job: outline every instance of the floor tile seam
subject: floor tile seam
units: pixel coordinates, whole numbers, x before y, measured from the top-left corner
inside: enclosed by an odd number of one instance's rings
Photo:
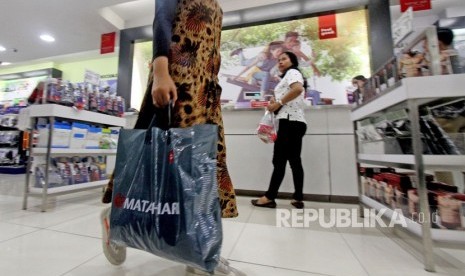
[[[80,264],[70,269],[62,274],[58,275],[60,276],[64,276],[70,273],[74,270],[90,262],[99,256],[103,254],[103,252],[102,252],[100,253],[99,253],[91,257]]]
[[[20,218],[22,217],[13,218],[2,222],[22,226],[35,228],[47,230],[52,230],[51,228],[57,227],[58,226],[62,224],[68,223],[76,219],[78,219],[82,217],[83,216],[81,216],[74,219],[72,219],[49,225],[46,225],[42,227],[34,225],[28,224],[27,223],[29,222],[22,223],[16,222],[12,222],[12,220],[22,219]]]
[[[441,263],[446,263],[450,266],[453,266],[454,269],[461,270],[465,270],[465,263],[461,260],[457,258],[453,255],[441,249],[442,248],[435,247],[433,250],[434,254],[440,259]]]
[[[360,259],[352,248],[347,240],[344,235],[340,233],[340,235],[344,242],[346,244],[353,256],[354,257],[365,272],[367,276],[370,276],[370,274],[369,272],[363,263],[361,259]]]
[[[30,226],[26,226],[26,227],[35,228],[35,230],[12,238],[4,241],[0,241],[0,243],[13,239],[38,232],[41,231],[47,231],[75,236],[89,238],[99,240],[101,240],[101,238],[93,236],[86,235],[74,233],[72,233],[60,230],[51,229],[47,228]],[[9,224],[21,226],[25,226],[26,225],[17,224],[13,223],[9,223]]]
[[[263,226],[267,226],[279,229],[283,228],[284,229],[290,229],[300,231],[311,231],[325,233],[340,234],[336,229],[335,227],[323,228],[324,227],[319,228],[305,227],[277,227],[276,225],[260,223],[249,222],[245,224],[247,224]],[[327,228],[327,231],[323,231],[326,230]]]
[[[84,208],[94,207],[96,208],[105,207],[109,207],[107,206],[100,206],[88,205],[84,203],[80,202],[74,202],[67,200],[62,200],[61,199],[60,204],[65,204],[68,206],[80,206]],[[37,204],[31,205],[25,210],[33,208],[41,209],[42,205],[41,203]],[[46,212],[50,209],[46,207],[45,212]],[[51,204],[51,202],[46,203],[49,204]],[[59,206],[55,208],[59,208],[61,206]]]
[[[239,234],[230,251],[229,250],[229,255],[233,254],[232,253],[235,249],[239,241],[243,234],[248,223],[248,219],[249,220],[252,213],[251,211],[250,214],[248,218],[247,217],[247,221],[242,223],[243,225]]]
[[[403,238],[398,236],[393,233],[388,232],[388,234],[386,234],[387,228],[386,230],[382,230],[377,227],[377,228],[381,234],[382,233],[384,238],[388,239],[389,240],[398,247],[398,249],[403,251],[412,257],[420,263],[418,264],[424,265],[424,258],[423,260],[420,252],[419,252],[414,248],[403,240]],[[449,263],[450,260],[439,254],[435,250],[434,254],[437,258],[441,258],[443,262],[445,262]],[[437,268],[439,267],[443,272],[445,269],[445,272],[450,273],[450,271],[448,267],[438,266],[436,261],[435,263],[436,267],[436,272],[439,272]],[[457,269],[461,269],[459,268],[455,267]],[[450,274],[453,275],[457,275],[455,274]]]
[[[62,224],[68,223],[74,220],[80,219],[91,214],[92,214],[96,213],[97,218],[100,211],[100,210],[96,212],[94,211],[89,211],[82,214],[76,217],[71,218],[57,223],[55,224],[49,225],[45,227],[40,227],[27,225],[23,224],[15,223],[15,224],[32,227],[42,228],[47,229],[58,226]],[[46,212],[34,213],[26,214],[25,216],[29,216],[30,215],[47,213],[47,210]],[[24,216],[19,216],[19,217],[12,218],[8,221],[24,218]],[[7,222],[8,220],[7,221],[4,222]]]
[[[62,230],[58,230],[45,228],[41,230],[44,230],[52,232],[64,234],[80,237],[89,238],[99,240],[101,240],[101,237],[98,237],[86,235],[74,233],[67,232]]]
[[[284,267],[275,266],[257,263],[248,262],[239,260],[231,259],[227,259],[232,262],[239,263],[248,264],[258,266],[270,268],[273,268],[285,270],[296,272],[306,273],[310,273],[315,275],[326,276],[336,276],[338,275],[329,274],[325,274],[317,272],[310,271],[304,270],[292,269]]]
[[[385,237],[391,241],[402,250],[411,256],[420,263],[424,265],[424,257],[423,253],[419,251],[415,247],[415,245],[410,244],[404,240],[405,239],[398,234],[390,232],[392,231],[388,228],[381,228],[377,227],[377,228]],[[399,229],[394,229],[394,231],[405,231],[401,229]],[[421,237],[415,237],[416,240],[418,238],[421,239]]]
[[[20,223],[12,222],[10,221],[18,218],[13,218],[8,220],[2,221],[0,221],[1,223],[5,223],[7,224],[19,226],[33,228],[37,230],[43,230],[47,228],[44,227],[34,226],[22,224]]]
[[[78,201],[81,198],[85,198],[85,196],[83,195],[80,196],[72,197],[66,199],[62,199],[59,201],[69,203],[74,203],[74,201]],[[101,199],[100,198],[96,198],[96,199],[91,201],[90,198],[86,198],[85,200],[93,203],[99,203],[103,205],[103,203],[101,203]],[[109,204],[105,204],[107,208]]]
[[[59,196],[56,196],[55,201],[58,202],[72,204],[81,204],[85,206],[89,206],[78,200],[82,197],[83,201],[89,201],[91,200],[83,195],[80,196],[72,197],[65,199],[60,199]],[[28,209],[32,207],[41,208],[42,204],[41,202],[31,206],[28,206]],[[94,200],[90,201],[93,203],[101,203],[100,200],[101,199],[96,198],[95,202]],[[50,202],[50,197],[47,198],[48,202]],[[40,196],[35,198],[39,198],[40,200]]]
[[[43,229],[35,229],[35,230],[30,232],[18,235],[19,236],[12,237],[8,239],[0,241],[0,245],[2,243],[5,243],[16,239],[21,238],[28,235],[38,232],[42,230],[45,230]]]

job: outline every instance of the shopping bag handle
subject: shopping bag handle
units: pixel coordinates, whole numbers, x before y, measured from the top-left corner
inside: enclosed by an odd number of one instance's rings
[[[172,116],[174,102],[171,99],[168,104],[168,105],[165,106],[160,108],[157,108],[148,127],[149,132],[148,130],[146,133],[146,142],[147,142],[151,141],[152,137],[152,131],[150,131],[152,128],[157,127],[158,122],[159,123],[157,114],[163,118],[166,113],[167,117],[168,124],[166,125],[166,129],[170,129],[172,122]],[[163,126],[162,129],[165,129]]]

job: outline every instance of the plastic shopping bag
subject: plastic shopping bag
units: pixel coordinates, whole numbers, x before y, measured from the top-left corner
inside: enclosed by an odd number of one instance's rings
[[[277,137],[277,123],[275,117],[273,113],[267,110],[261,120],[257,129],[257,135],[263,142],[268,143],[274,143]]]
[[[168,130],[152,127],[147,130],[121,130],[119,139],[115,170],[114,186],[110,222],[110,239],[117,244],[147,251],[161,257],[177,261],[212,272],[217,265],[219,260],[222,241],[221,209],[219,204],[216,173],[217,126],[204,124],[186,128],[173,128]]]

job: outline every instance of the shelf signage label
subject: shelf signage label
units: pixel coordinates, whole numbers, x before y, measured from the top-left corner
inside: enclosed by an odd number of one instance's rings
[[[337,31],[336,16],[335,12],[330,14],[324,15],[318,17],[319,29],[319,40],[335,38],[337,37]]]
[[[101,44],[100,53],[103,54],[109,53],[113,53],[115,49],[116,33],[117,32],[113,32],[111,33],[102,34],[101,37]]]
[[[392,34],[394,46],[396,46],[405,38],[411,33],[413,32],[413,9],[414,8],[410,7],[392,24]]]
[[[96,86],[100,85],[100,75],[96,73],[89,70],[85,70],[84,82],[89,84],[96,85]]]
[[[431,8],[431,0],[400,0],[401,12],[405,12],[409,7],[413,7],[413,11],[430,10]]]

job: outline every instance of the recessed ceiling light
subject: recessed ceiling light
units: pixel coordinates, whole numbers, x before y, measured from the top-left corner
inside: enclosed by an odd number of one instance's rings
[[[6,48],[0,45],[0,53],[2,51],[6,51]]]
[[[54,42],[55,40],[55,38],[50,35],[49,35],[43,34],[45,35],[41,35],[40,38],[45,41],[48,42]]]
[[[0,62],[0,65],[3,66],[9,65],[12,63],[8,62]]]

